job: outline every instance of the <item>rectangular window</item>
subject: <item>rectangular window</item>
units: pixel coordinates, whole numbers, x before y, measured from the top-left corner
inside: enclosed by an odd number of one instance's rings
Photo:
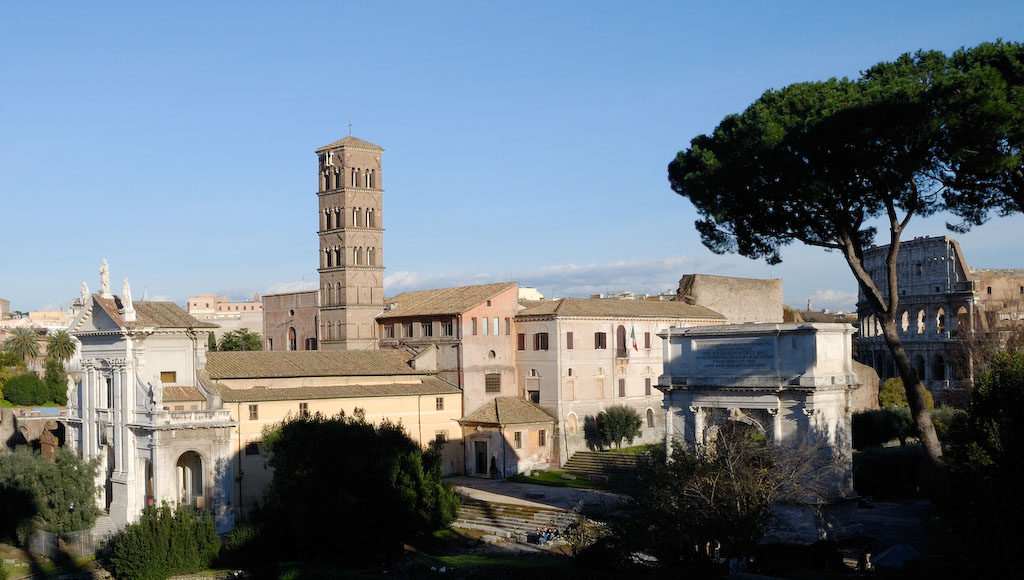
[[[517,350],[525,350],[525,335],[524,333],[521,333],[517,334]]]
[[[485,375],[485,392],[492,393],[497,393],[501,391],[501,373],[489,373]]]
[[[992,294],[992,288],[993,287],[989,286],[987,288],[987,294],[990,295]]]
[[[493,330],[494,336],[498,336],[500,335],[499,328],[499,318],[494,316],[493,321]]]
[[[536,333],[534,336],[534,350],[548,350],[548,333]]]
[[[541,448],[542,447],[546,446],[546,430],[542,429],[538,431],[538,444]]]
[[[303,402],[299,404],[299,417],[304,418],[308,418],[309,414],[308,403]]]
[[[254,404],[248,405],[249,415],[249,420],[253,421],[258,420],[258,405]]]
[[[571,331],[566,333],[566,347],[569,351],[573,349],[573,331],[572,333]]]
[[[625,379],[620,378],[618,381],[619,397],[625,397],[626,395],[625,389],[626,391]]]
[[[433,337],[433,327],[432,322],[422,322],[422,337]]]
[[[595,349],[606,349],[607,340],[606,337],[606,333],[602,332],[595,332]]]
[[[161,383],[170,384],[176,383],[176,371],[161,371],[160,374],[160,379]]]
[[[453,336],[453,324],[451,320],[441,322],[441,330],[442,336],[450,337]]]
[[[403,323],[403,332],[405,338],[413,338],[414,327],[413,323],[409,322],[410,323]]]
[[[650,377],[646,377],[648,378],[645,378],[645,396],[650,396],[652,393],[652,380]]]
[[[259,449],[259,444],[255,442],[251,442],[246,444],[245,449],[245,456],[252,456],[260,454]]]
[[[435,404],[435,409],[438,411],[443,411],[444,409],[444,397],[436,397]]]
[[[486,337],[489,333],[488,322],[488,317],[483,317],[482,320],[482,335]]]
[[[394,325],[390,324],[384,326],[384,338],[395,338]]]
[[[435,432],[435,442],[438,444],[442,444],[446,443],[448,439],[447,430],[439,430]]]
[[[477,319],[478,318],[475,317],[471,318],[471,333],[472,335],[476,335],[478,334],[477,323]]]
[[[507,336],[511,334],[511,330],[510,326],[511,320],[508,316],[504,319],[505,325],[505,330],[504,334]],[[1021,288],[1024,289],[1024,287]]]
[[[650,349],[651,347],[651,333],[649,332],[645,332],[644,335],[644,344],[646,349]]]
[[[267,350],[273,351],[273,339],[269,337],[267,339],[268,346]]]
[[[514,434],[514,443],[513,445],[516,450],[522,448],[522,432],[517,430]]]

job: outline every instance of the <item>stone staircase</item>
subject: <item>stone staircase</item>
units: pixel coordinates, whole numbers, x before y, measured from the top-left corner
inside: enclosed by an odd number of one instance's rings
[[[610,479],[617,478],[631,478],[637,468],[638,456],[615,453],[587,451],[578,451],[563,465],[561,469],[568,472],[587,476],[606,477]]]
[[[527,534],[534,532],[539,528],[552,527],[562,531],[576,519],[576,514],[557,508],[489,502],[463,497],[459,515],[452,525],[454,527],[479,530],[497,538],[521,542],[526,542]]]
[[[108,538],[117,533],[118,529],[110,516],[102,512],[95,520],[91,533],[92,540],[94,544],[99,545]]]

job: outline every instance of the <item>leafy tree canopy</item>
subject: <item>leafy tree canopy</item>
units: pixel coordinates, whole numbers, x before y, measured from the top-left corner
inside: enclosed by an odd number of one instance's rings
[[[249,331],[246,327],[235,331],[231,331],[224,333],[218,345],[217,351],[257,351],[262,350],[262,336],[258,333]]]
[[[99,511],[95,502],[95,481],[99,460],[85,462],[74,452],[63,448],[56,451],[52,462],[38,453],[23,447],[13,452],[0,453],[0,497],[8,498],[2,504],[8,504],[0,509],[0,536],[9,535],[16,528],[38,522],[44,530],[56,533],[76,531],[91,528]]]
[[[32,359],[36,358],[39,354],[39,345],[37,341],[38,336],[34,329],[23,327],[12,329],[10,334],[4,344],[4,349],[26,364]]]
[[[773,263],[781,262],[781,248],[794,241],[838,251],[844,256],[870,308],[875,312],[900,374],[908,380],[908,400],[925,449],[936,464],[942,452],[923,401],[923,388],[899,340],[894,320],[899,300],[896,262],[901,234],[913,217],[930,215],[942,208],[941,156],[942,124],[934,112],[935,81],[946,67],[946,56],[936,52],[921,52],[871,67],[858,80],[841,79],[795,84],[765,93],[742,113],[727,116],[710,135],[699,135],[669,164],[669,180],[674,191],[692,201],[702,219],[695,223],[705,245],[716,253],[734,252]],[[876,238],[876,220],[887,225],[890,246],[886,272],[869,272],[864,263],[864,251]]]
[[[621,448],[621,443],[625,439],[630,445],[636,437],[640,435],[642,423],[642,419],[635,409],[624,405],[612,405],[598,415],[597,420],[597,429],[602,439],[610,444],[614,444],[617,448]]]
[[[947,131],[943,146],[948,165],[945,177],[953,186],[945,192],[945,199],[950,210],[963,219],[961,224],[950,226],[957,231],[964,231],[987,220],[992,213],[1003,216],[1024,211],[1024,47],[1021,43],[997,41],[959,50],[951,56],[948,69],[941,80],[937,110],[942,115]]]
[[[74,338],[65,330],[59,330],[48,336],[47,341],[47,357],[64,363],[71,359],[77,351],[77,344]]]
[[[263,531],[273,535],[283,557],[298,557],[312,559],[346,557],[359,561],[389,555],[404,542],[418,535],[444,528],[455,518],[459,503],[450,485],[442,483],[440,456],[436,451],[425,451],[406,434],[401,426],[385,421],[378,425],[368,423],[362,417],[328,416],[316,415],[285,422],[264,434],[264,442],[269,454],[268,464],[275,471],[265,501]]]
[[[885,380],[880,388],[878,397],[879,403],[883,407],[887,406],[908,407],[905,387],[901,378],[896,377]],[[934,399],[930,392],[926,389],[924,392],[925,405],[928,410],[934,409]]]

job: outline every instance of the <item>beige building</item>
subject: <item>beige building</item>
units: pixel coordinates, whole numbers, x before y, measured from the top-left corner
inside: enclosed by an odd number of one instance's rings
[[[547,469],[550,465],[553,446],[552,436],[553,418],[537,405],[521,397],[497,397],[489,401],[472,413],[459,420],[465,432],[465,462],[467,474],[484,477],[504,477],[535,469]]]
[[[382,155],[384,148],[351,136],[317,149],[319,164],[318,190],[320,255],[319,260],[320,287],[319,332],[323,350],[364,350],[377,348],[375,318],[384,308],[383,282]]]
[[[597,415],[611,405],[626,405],[636,410],[643,420],[640,443],[660,442],[664,435],[661,392],[655,389],[663,361],[660,333],[668,328],[719,325],[725,321],[722,315],[707,308],[682,302],[568,298],[522,303],[525,307],[516,315],[519,392],[555,418],[552,463],[560,466],[574,453],[594,445],[593,432]]]
[[[461,430],[457,421],[461,416],[461,390],[430,372],[414,368],[415,358],[401,350],[380,351],[316,352],[214,352],[207,355],[206,374],[214,392],[237,425],[231,432],[235,503],[244,514],[262,500],[264,488],[272,476],[265,464],[265,451],[261,444],[263,430],[289,418],[320,413],[328,417],[343,412],[348,416],[361,412],[368,421],[376,423],[386,419],[402,425],[411,438],[426,447],[435,441],[441,442],[445,475],[463,473],[464,466]]]
[[[464,389],[464,412],[471,413],[495,397],[517,395],[515,357],[515,316],[518,309],[518,284],[513,282],[437,289],[404,293],[387,300],[386,310],[377,318],[381,347],[404,347],[418,353],[428,347],[436,347],[438,376]]]
[[[262,312],[262,304],[259,294],[255,294],[251,301],[231,301],[226,297],[214,294],[201,294],[189,298],[186,307],[187,312],[199,320],[211,320],[215,321],[238,318],[247,313]]]

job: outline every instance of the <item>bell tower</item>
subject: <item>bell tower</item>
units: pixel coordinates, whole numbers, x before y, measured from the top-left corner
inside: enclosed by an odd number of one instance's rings
[[[377,348],[377,334],[375,319],[384,309],[383,287],[382,216],[382,182],[381,159],[384,148],[351,136],[315,150],[318,157],[319,245],[320,301],[318,323],[323,350],[364,350]]]

